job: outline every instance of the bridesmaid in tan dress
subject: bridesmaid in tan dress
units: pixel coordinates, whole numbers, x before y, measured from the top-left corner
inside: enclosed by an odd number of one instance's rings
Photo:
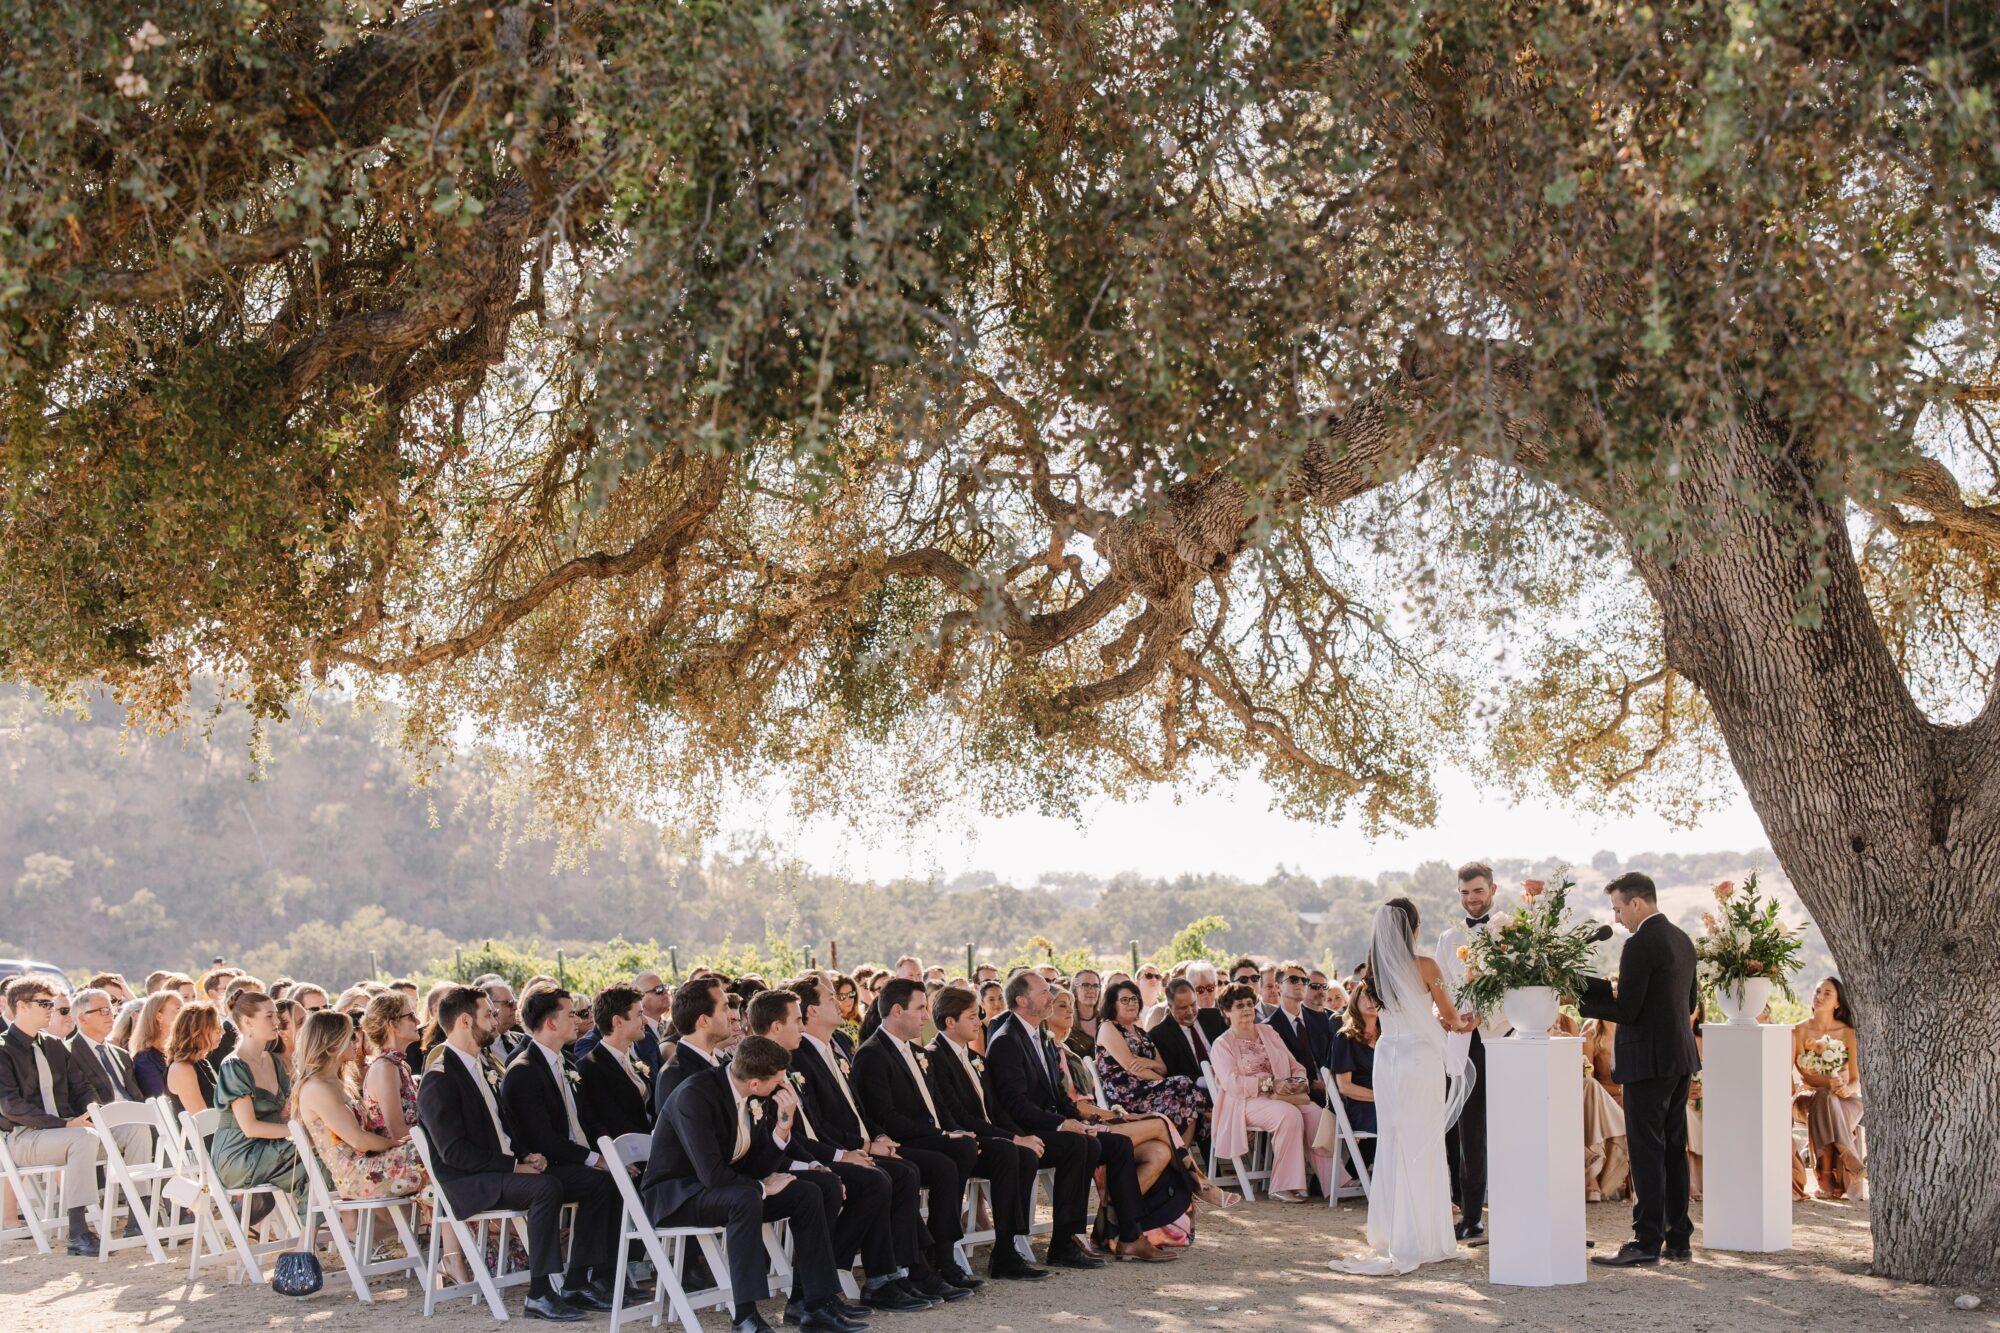
[[[1811,1015],[1794,1029],[1794,1063],[1803,1087],[1798,1099],[1808,1129],[1819,1195],[1824,1198],[1844,1198],[1865,1179],[1866,1169],[1859,1133],[1864,1111],[1858,1059],[1859,1053],[1852,1012],[1843,983],[1830,977],[1822,981],[1812,996]],[[1806,1069],[1798,1060],[1812,1043],[1829,1036],[1844,1043],[1847,1055],[1844,1067],[1827,1076]]]
[[[1586,1201],[1593,1202],[1621,1198],[1627,1192],[1630,1176],[1629,1155],[1622,1104],[1622,1091],[1613,1078],[1613,1034],[1616,1024],[1600,1020],[1591,1020],[1583,1024],[1580,1032],[1587,1072],[1584,1083],[1584,1117]]]

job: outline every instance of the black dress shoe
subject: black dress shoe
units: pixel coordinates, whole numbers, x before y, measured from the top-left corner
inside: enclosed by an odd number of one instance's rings
[[[1454,1230],[1456,1238],[1461,1242],[1477,1238],[1484,1238],[1485,1231],[1482,1223],[1468,1223],[1462,1222],[1455,1225]]]
[[[865,1321],[870,1312],[866,1306],[851,1304],[838,1296],[828,1298],[824,1306],[849,1321]]]
[[[983,1285],[983,1280],[966,1271],[955,1263],[949,1263],[937,1269],[938,1276],[946,1283],[965,1291],[975,1291]]]
[[[81,1257],[98,1257],[102,1251],[99,1239],[94,1232],[86,1230],[70,1236],[67,1245],[67,1255]]]
[[[557,1294],[563,1302],[580,1310],[599,1312],[605,1312],[613,1309],[608,1288],[601,1290],[593,1284],[558,1290]]]
[[[558,1322],[574,1322],[584,1319],[584,1312],[568,1302],[558,1293],[552,1292],[544,1296],[528,1298],[523,1309],[526,1318]]]
[[[772,1326],[754,1309],[750,1314],[736,1321],[732,1326],[732,1333],[776,1333]]]
[[[899,1281],[891,1280],[863,1287],[860,1301],[868,1309],[896,1313],[911,1312],[929,1309],[938,1303],[911,1290]]]
[[[1075,1246],[1057,1247],[1052,1246],[1045,1261],[1049,1266],[1083,1270],[1092,1270],[1105,1268],[1106,1261],[1086,1254]]]
[[[1049,1276],[1047,1270],[1028,1264],[1012,1252],[996,1249],[989,1267],[989,1277],[1002,1280],[1040,1280]]]
[[[802,1302],[789,1302],[785,1309],[784,1322],[795,1324],[807,1333],[862,1333],[870,1327],[867,1323],[846,1318],[824,1305],[809,1309],[805,1308]]]
[[[1669,1245],[1663,1248],[1662,1257],[1671,1261],[1688,1262],[1692,1260],[1692,1253],[1691,1246],[1681,1246],[1677,1247]]]
[[[905,1288],[933,1301],[951,1302],[963,1299],[971,1294],[970,1290],[960,1287],[939,1273],[931,1271],[912,1272],[900,1281]]]
[[[1611,1267],[1651,1266],[1659,1263],[1659,1253],[1642,1247],[1635,1243],[1627,1242],[1613,1255],[1593,1255],[1590,1260],[1593,1265]]]

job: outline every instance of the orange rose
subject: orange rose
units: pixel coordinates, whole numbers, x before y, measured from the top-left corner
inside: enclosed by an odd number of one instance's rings
[[[1725,902],[1733,895],[1735,888],[1733,881],[1725,880],[1715,885],[1714,894],[1718,901]]]
[[[1528,879],[1523,882],[1523,892],[1525,896],[1531,899],[1538,897],[1545,891],[1546,887],[1545,881],[1538,879]]]
[[[1462,945],[1457,948],[1456,953],[1457,958],[1462,962],[1468,961],[1470,957],[1470,950],[1469,945]]]
[[[1752,975],[1760,975],[1764,969],[1764,965],[1759,961],[1753,959],[1745,962],[1745,971]]]

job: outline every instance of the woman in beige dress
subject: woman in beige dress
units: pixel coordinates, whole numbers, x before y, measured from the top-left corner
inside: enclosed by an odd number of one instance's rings
[[[1611,1078],[1612,1030],[1616,1025],[1604,1020],[1591,1020],[1581,1026],[1585,1061],[1584,1094],[1584,1136],[1586,1200],[1592,1202],[1622,1198],[1629,1184],[1630,1168],[1626,1126],[1617,1084]]]
[[[1845,987],[1837,978],[1824,978],[1812,996],[1810,1016],[1793,1029],[1794,1064],[1804,1088],[1798,1099],[1808,1129],[1819,1195],[1824,1198],[1844,1198],[1866,1178],[1865,1156],[1859,1136],[1864,1110],[1859,1070],[1857,1037]],[[1808,1070],[1800,1060],[1810,1046],[1826,1037],[1839,1040],[1847,1052],[1843,1066],[1828,1075]]]

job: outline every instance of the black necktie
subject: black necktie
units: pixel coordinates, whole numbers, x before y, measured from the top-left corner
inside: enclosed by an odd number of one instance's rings
[[[1488,914],[1476,917],[1469,916],[1465,917],[1466,926],[1469,928],[1476,928],[1487,924],[1489,918]]]
[[[96,1049],[99,1060],[110,1080],[112,1088],[114,1100],[124,1099],[125,1095],[116,1070],[106,1048],[102,1045],[98,1045]]]

